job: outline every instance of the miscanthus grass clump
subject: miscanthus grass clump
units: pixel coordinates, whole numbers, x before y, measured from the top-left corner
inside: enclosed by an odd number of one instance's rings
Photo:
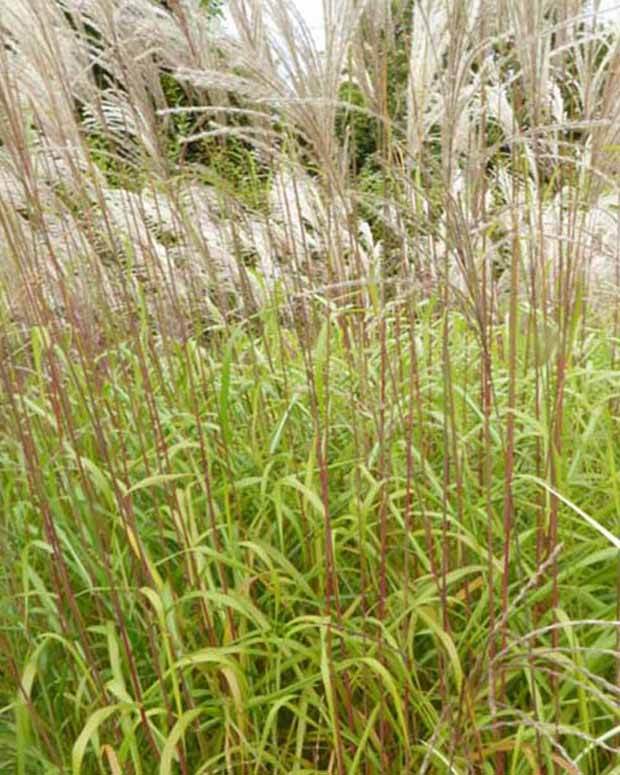
[[[620,306],[618,145],[620,36],[596,16],[598,5],[572,0],[336,0],[325,3],[325,44],[320,52],[295,8],[283,0],[13,0],[0,10],[0,772],[84,774],[441,773],[618,775],[620,747]]]

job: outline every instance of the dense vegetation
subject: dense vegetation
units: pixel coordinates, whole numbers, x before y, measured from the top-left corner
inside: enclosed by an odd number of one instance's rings
[[[14,0],[0,7],[0,301],[0,772],[30,773],[255,773],[474,773],[619,775],[620,742],[620,444],[618,146],[620,37],[573,0],[342,0],[328,5],[325,50],[319,53],[294,9],[281,0],[227,0],[232,31],[220,24],[221,3],[196,0]]]

